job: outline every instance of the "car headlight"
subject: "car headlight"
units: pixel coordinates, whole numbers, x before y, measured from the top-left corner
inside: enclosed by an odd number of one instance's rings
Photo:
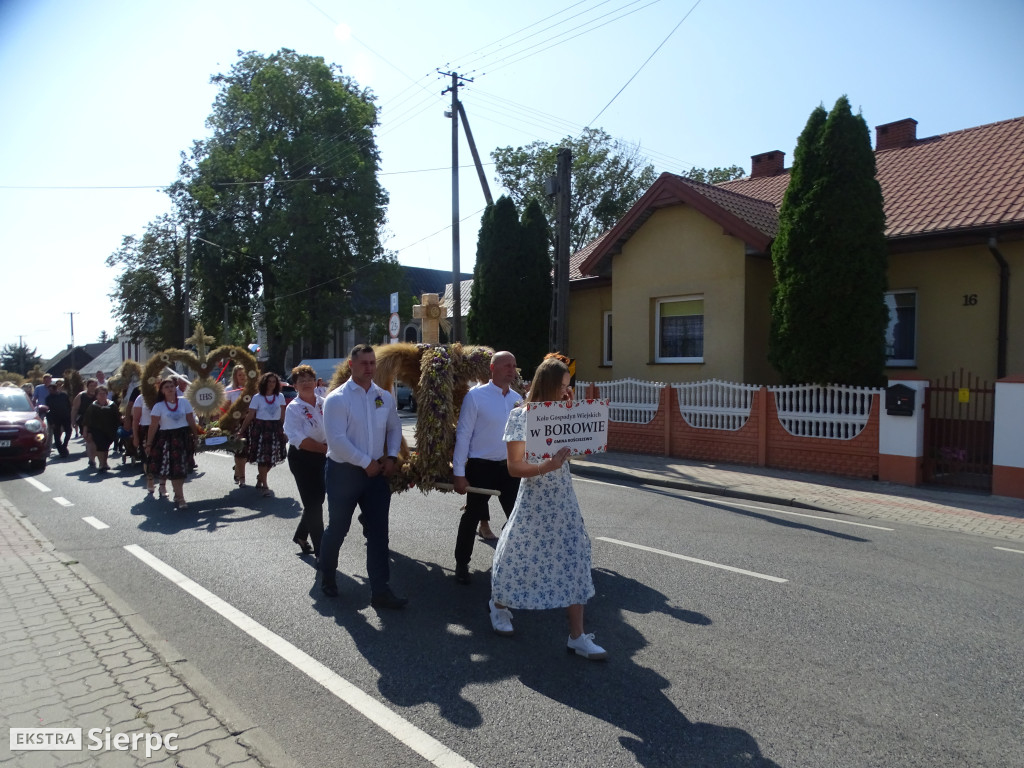
[[[37,419],[30,419],[25,422],[24,426],[27,430],[32,433],[38,433],[42,432],[44,428],[41,420]]]

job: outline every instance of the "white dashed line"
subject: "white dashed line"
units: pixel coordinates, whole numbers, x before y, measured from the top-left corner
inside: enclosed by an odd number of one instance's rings
[[[1024,554],[1024,550],[1021,550],[1003,547],[995,546],[994,549],[1002,551],[1013,552],[1013,553]]]
[[[42,483],[33,477],[22,475],[21,477],[27,482],[38,490],[44,493],[48,493],[51,489],[46,486]]]
[[[72,502],[63,497],[54,497],[54,501],[62,506],[67,507],[71,507],[75,505]]]
[[[641,545],[604,537],[597,537],[598,540],[679,559],[690,562],[720,569],[778,583],[785,583],[789,580],[734,567],[690,557]]]
[[[87,516],[82,518],[82,519],[97,530],[102,530],[110,527],[95,517],[91,516]]]
[[[125,545],[126,550],[269,649],[274,652],[425,759],[439,768],[476,768],[473,764],[301,650],[137,545]]]

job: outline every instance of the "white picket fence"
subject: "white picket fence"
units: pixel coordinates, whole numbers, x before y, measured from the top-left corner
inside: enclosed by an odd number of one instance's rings
[[[689,426],[697,428],[734,431],[742,428],[749,418],[753,396],[761,387],[757,385],[751,385],[714,380],[672,384],[676,392],[680,414]]]
[[[857,436],[867,424],[872,406],[872,398],[883,394],[881,389],[832,385],[767,386],[767,390],[774,395],[780,423],[791,435],[802,437],[815,437],[835,439],[850,439]]]
[[[609,419],[616,422],[638,424],[647,424],[652,420],[658,409],[661,391],[666,387],[665,383],[644,381],[629,378],[608,382],[594,382],[600,399],[609,399]]]
[[[741,429],[749,418],[754,394],[762,386],[712,380],[669,385],[628,378],[609,382],[577,382],[575,393],[577,399],[585,398],[588,387],[592,385],[597,389],[597,397],[610,399],[610,421],[645,425],[652,420],[658,409],[661,391],[670,385],[676,390],[680,413],[688,425],[695,428],[733,431]],[[872,406],[872,398],[883,394],[881,389],[832,385],[766,386],[775,399],[779,422],[793,436],[850,439],[857,436],[867,424]]]

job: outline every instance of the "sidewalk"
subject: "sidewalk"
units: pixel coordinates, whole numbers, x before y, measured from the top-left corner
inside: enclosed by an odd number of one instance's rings
[[[84,568],[60,555],[32,524],[13,506],[0,489],[0,710],[8,728],[81,728],[81,751],[10,751],[9,733],[0,734],[0,763],[17,767],[67,765],[137,766],[142,765],[256,768],[281,761],[273,743],[249,729],[226,725],[223,713],[233,709],[187,661],[170,663],[151,646],[162,643],[138,616],[127,620],[128,609]],[[172,752],[154,740],[147,760],[145,736],[134,750],[106,750],[107,727],[111,738],[118,734],[177,734]],[[98,742],[89,738],[89,729],[99,729]],[[210,700],[222,715],[212,712]]]
[[[990,537],[1024,544],[1024,500],[993,496],[982,493],[909,486],[834,476],[736,465],[715,465],[667,457],[610,452],[572,460],[572,474],[613,483],[645,484],[756,502],[785,505],[800,509],[851,515],[899,523],[919,525]],[[415,416],[406,415],[402,418],[403,434],[412,450],[415,445]]]
[[[931,527],[1024,543],[1024,500],[929,487],[915,487],[851,478],[736,465],[714,465],[666,457],[611,452],[572,461],[572,470],[575,475],[614,482],[639,483],[804,509]]]

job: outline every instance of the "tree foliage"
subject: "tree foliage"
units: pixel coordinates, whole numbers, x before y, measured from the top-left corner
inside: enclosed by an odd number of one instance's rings
[[[376,180],[379,158],[373,133],[378,117],[372,94],[319,57],[303,56],[285,48],[270,56],[243,52],[229,73],[214,76],[211,81],[220,88],[207,124],[213,135],[195,143],[191,156],[183,163],[178,193],[187,197],[194,211],[196,234],[193,258],[205,292],[200,318],[212,328],[221,326],[224,307],[230,306],[236,319],[256,306],[265,312],[269,366],[280,371],[287,346],[304,337],[317,356],[329,337],[333,321],[348,314],[351,305],[349,289],[364,266],[384,258],[377,232],[383,223],[387,196]]]
[[[860,115],[854,116],[844,95],[827,115],[821,106],[813,111],[798,141],[789,185],[780,209],[779,232],[771,248],[776,282],[772,295],[769,358],[788,383],[834,383],[871,386],[882,384],[885,363],[884,340],[888,319],[885,303],[887,256],[882,192],[875,176],[875,160],[866,123]]]
[[[30,370],[42,363],[42,359],[37,353],[37,348],[30,349],[26,344],[5,344],[0,353],[0,368],[10,373],[15,373],[23,377],[28,375]]]
[[[745,176],[745,170],[736,164],[728,167],[715,167],[708,169],[695,166],[682,175],[686,178],[700,182],[710,184],[716,184],[726,182]]]
[[[106,259],[106,265],[112,268],[120,267],[124,270],[115,278],[114,289],[110,295],[112,302],[112,313],[117,323],[117,333],[135,341],[143,341],[150,349],[159,350],[183,346],[185,303],[184,299],[185,245],[181,232],[174,217],[165,215],[149,223],[142,237],[128,236],[124,237],[120,248]]]
[[[538,201],[549,223],[555,220],[556,202],[545,194],[546,178],[555,175],[558,151],[565,146],[572,151],[572,190],[570,204],[570,251],[577,251],[615,224],[655,180],[656,174],[653,165],[647,164],[637,147],[621,143],[599,128],[586,128],[579,138],[567,137],[556,145],[540,141],[516,148],[509,146],[496,149],[490,154],[496,165],[497,181],[502,184],[517,207],[523,208],[531,197]]]
[[[480,228],[474,275],[466,326],[469,343],[489,345],[496,350],[508,350],[514,354],[524,376],[528,378],[547,350],[552,283],[551,278],[550,237],[544,214],[537,200],[530,200],[520,222],[514,202],[506,195],[485,210]]]

